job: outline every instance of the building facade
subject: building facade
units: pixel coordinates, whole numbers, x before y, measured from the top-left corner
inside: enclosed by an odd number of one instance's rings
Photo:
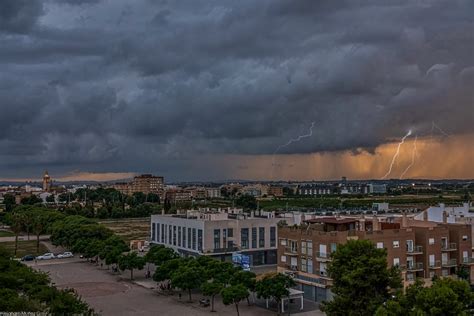
[[[146,194],[153,193],[159,195],[162,200],[164,197],[164,178],[160,176],[156,176],[149,174],[144,174],[135,176],[131,182],[117,183],[111,186],[123,194],[129,195],[140,192]]]
[[[290,218],[276,218],[273,213],[267,213],[263,216],[259,216],[244,214],[242,209],[227,209],[213,210],[205,209],[188,211],[184,214],[178,215],[151,215],[151,234],[150,239],[151,243],[160,244],[167,246],[184,256],[196,256],[207,255],[225,261],[231,261],[233,253],[240,253],[250,257],[250,266],[269,265],[277,263],[277,226],[279,221],[284,220],[288,223],[293,223]]]
[[[377,248],[385,248],[387,252],[387,260],[388,266],[397,266],[401,268],[404,285],[412,284],[418,277],[424,279],[428,284],[435,275],[439,277],[455,277],[458,269],[462,268],[470,270],[471,282],[474,282],[474,261],[471,248],[471,231],[469,225],[451,224],[439,224],[430,222],[411,220],[404,217],[396,219],[362,218],[347,218],[329,217],[317,218],[305,221],[303,225],[294,227],[288,226],[281,227],[278,232],[279,237],[278,248],[278,271],[293,275],[305,297],[319,302],[332,299],[331,289],[332,279],[328,276],[327,269],[328,264],[331,260],[331,253],[335,251],[339,245],[343,244],[352,239],[371,240]]]

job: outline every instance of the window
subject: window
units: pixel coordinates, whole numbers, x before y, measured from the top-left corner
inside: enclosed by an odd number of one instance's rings
[[[280,260],[282,263],[286,263],[287,261],[287,260],[286,256],[284,256],[282,255],[280,259]]]
[[[306,241],[301,241],[301,253],[305,255],[307,250]]]
[[[434,271],[430,271],[429,274],[429,278],[433,278],[435,276],[435,272]]]
[[[307,272],[309,273],[313,273],[313,262],[311,258],[308,258],[307,261]]]
[[[277,227],[273,226],[271,227],[270,228],[270,247],[275,247],[276,245],[276,228]]]
[[[177,238],[176,233],[176,226],[173,226],[173,245],[177,246],[176,245]]]
[[[214,249],[218,249],[221,248],[220,233],[220,229],[214,229]]]
[[[233,238],[233,229],[232,228],[228,228],[227,231],[227,237],[232,238]]]
[[[259,227],[259,248],[264,248],[265,246],[265,227]]]
[[[400,264],[400,259],[398,258],[394,258],[393,261],[393,266],[399,266]]]
[[[298,251],[298,245],[297,241],[290,240],[289,242],[290,248],[292,253],[297,253]]]
[[[183,227],[182,230],[182,247],[185,248],[186,248],[186,240],[187,242],[186,235],[186,227]]]
[[[165,225],[163,224],[161,224],[161,242],[163,243],[167,242],[165,240]]]
[[[224,228],[222,231],[223,235],[223,247],[225,248],[227,244],[227,229]]]
[[[313,254],[312,245],[312,241],[308,241],[306,242],[307,246],[307,254],[308,256],[312,256]]]
[[[195,250],[196,250],[196,230],[194,227],[192,230],[192,249]]]
[[[155,240],[159,242],[160,240],[160,225],[158,222],[156,225],[156,238]]]
[[[434,254],[430,254],[429,257],[429,265],[430,267],[434,267],[435,265],[435,256]]]
[[[172,225],[168,225],[168,244],[170,244],[171,246],[172,242]]]
[[[181,228],[179,225],[178,230],[178,247],[181,247]]]
[[[249,229],[247,228],[242,228],[241,231],[241,245],[242,249],[248,249],[249,247]]]
[[[435,239],[433,238],[429,238],[429,245],[434,245],[435,243]]]
[[[448,276],[449,274],[449,273],[448,269],[442,269],[442,276]]]
[[[335,243],[331,243],[330,245],[331,253],[335,252],[337,248],[337,244]]]
[[[399,248],[400,244],[398,240],[394,240],[393,243],[393,248]]]
[[[192,248],[192,229],[190,228],[188,228],[188,245],[187,243],[188,248]]]
[[[463,241],[467,241],[468,240],[468,236],[467,235],[463,235],[462,238]]]
[[[154,242],[155,241],[156,225],[155,223],[152,223],[152,232],[151,236],[152,234],[151,238]]]
[[[307,272],[307,262],[306,258],[302,258],[301,261],[301,271],[306,272]]]
[[[414,244],[413,240],[407,240],[406,243],[406,250],[409,252],[413,252],[414,248]]]
[[[198,251],[202,251],[203,249],[203,233],[202,229],[199,229],[198,232]]]
[[[257,248],[257,228],[255,227],[253,228],[252,229],[252,248]]]
[[[377,246],[375,246],[379,249],[385,248],[384,247],[384,246],[383,242],[377,242]]]

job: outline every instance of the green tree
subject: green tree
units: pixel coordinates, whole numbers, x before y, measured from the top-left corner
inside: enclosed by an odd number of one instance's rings
[[[208,282],[203,283],[201,287],[202,291],[203,294],[211,297],[211,312],[214,312],[214,302],[215,296],[219,294],[225,286],[223,284],[215,280],[214,281]]]
[[[50,203],[54,203],[56,202],[55,197],[55,195],[53,194],[50,195],[46,197],[46,202]]]
[[[236,199],[235,204],[245,209],[246,210],[253,210],[257,208],[257,202],[255,197],[250,195],[241,195],[240,197]]]
[[[387,269],[386,249],[377,249],[372,242],[365,240],[350,240],[349,242],[338,247],[336,251],[332,254],[332,260],[328,266],[328,271],[333,281],[332,291],[335,295],[334,300],[324,303],[322,307],[323,311],[328,315],[373,315],[379,306],[389,299],[390,295],[390,289],[396,289],[401,288],[401,278],[398,269]]]
[[[231,285],[235,285],[240,284],[246,287],[249,292],[255,292],[256,290],[256,277],[255,273],[248,271],[239,270],[234,273],[230,279],[230,283]],[[250,302],[247,296],[247,301],[250,306]],[[292,286],[294,285],[289,285]]]
[[[14,254],[16,256],[18,248],[18,238],[21,233],[23,229],[23,225],[25,217],[26,216],[22,213],[18,212],[12,212],[14,213],[10,213],[7,215],[7,219],[10,224],[10,228],[15,235],[15,239]]]
[[[43,203],[43,200],[37,196],[33,194],[28,197],[25,197],[21,199],[21,204],[24,205],[33,205],[41,203]]]
[[[130,279],[133,280],[133,273],[134,269],[139,269],[139,270],[143,269],[143,268],[145,264],[145,259],[142,257],[138,256],[136,252],[132,252],[128,254],[120,256],[118,262],[118,263],[120,270],[130,270]]]
[[[6,212],[11,212],[15,206],[16,204],[16,200],[14,195],[10,194],[6,194],[5,196],[4,194],[4,200],[5,208]]]
[[[223,301],[224,304],[227,305],[234,304],[236,308],[237,316],[239,316],[240,315],[239,310],[239,304],[242,300],[247,298],[249,295],[249,293],[246,287],[240,284],[236,284],[238,285],[234,285],[224,288],[221,293]]]
[[[157,282],[161,282],[163,281],[170,280],[173,272],[177,270],[181,265],[186,264],[185,259],[181,258],[176,258],[178,259],[173,259],[165,262],[158,266],[155,270],[155,272],[153,276],[153,280]]]
[[[376,313],[377,316],[408,315],[470,315],[470,307],[474,300],[474,296],[470,289],[469,285],[465,280],[442,279],[436,279],[431,287],[424,287],[422,281],[418,281],[406,289],[406,294],[402,293],[379,307]]]
[[[180,265],[176,271],[171,274],[171,284],[175,287],[179,288],[188,292],[189,301],[192,301],[191,293],[193,289],[197,289],[201,287],[201,286],[205,280],[204,278],[205,274],[204,269],[194,262],[196,260],[189,260],[186,264]]]
[[[291,277],[281,273],[276,274],[266,275],[260,280],[256,282],[255,289],[259,298],[270,299],[274,299],[277,304],[279,312],[281,299],[289,295],[289,289],[297,284],[295,282]]]

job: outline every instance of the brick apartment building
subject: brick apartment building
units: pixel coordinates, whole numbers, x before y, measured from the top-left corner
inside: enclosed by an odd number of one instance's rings
[[[134,193],[141,192],[145,194],[154,193],[159,195],[162,200],[164,197],[164,178],[160,176],[156,176],[149,174],[144,174],[135,176],[131,182],[123,183],[117,183],[112,186],[115,189],[126,195],[131,195]]]
[[[338,245],[343,244],[352,239],[363,239],[372,241],[378,248],[386,248],[388,266],[400,266],[405,286],[411,284],[417,278],[423,278],[428,284],[435,275],[442,277],[455,277],[457,269],[463,266],[470,270],[471,282],[474,282],[474,260],[472,256],[471,241],[471,229],[470,225],[438,223],[409,219],[405,215],[400,218],[352,218],[324,217],[307,220],[302,225],[295,227],[288,226],[280,227],[278,231],[279,240],[278,245],[278,271],[293,275],[305,297],[319,302],[332,299],[331,289],[332,281],[327,272],[327,266],[331,259],[331,253],[337,249]]]

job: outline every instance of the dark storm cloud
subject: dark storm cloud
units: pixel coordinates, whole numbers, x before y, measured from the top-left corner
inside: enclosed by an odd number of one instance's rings
[[[39,17],[43,12],[42,4],[40,0],[2,0],[0,3],[0,33],[2,32],[23,33],[29,31],[36,23]]]
[[[278,146],[299,135],[308,133],[311,122],[315,123],[312,137],[282,149],[279,153],[301,153],[346,150],[357,153],[362,149],[370,151],[380,144],[403,136],[409,128],[420,136],[429,134],[433,121],[452,134],[472,133],[474,64],[474,4],[470,1],[237,1],[135,1],[115,0],[57,1],[7,0],[0,2],[0,99],[1,104],[0,129],[1,173],[26,164],[32,168],[50,164],[66,170],[82,168],[93,171],[142,171],[167,169],[178,177],[193,158],[216,154],[272,154]]]

